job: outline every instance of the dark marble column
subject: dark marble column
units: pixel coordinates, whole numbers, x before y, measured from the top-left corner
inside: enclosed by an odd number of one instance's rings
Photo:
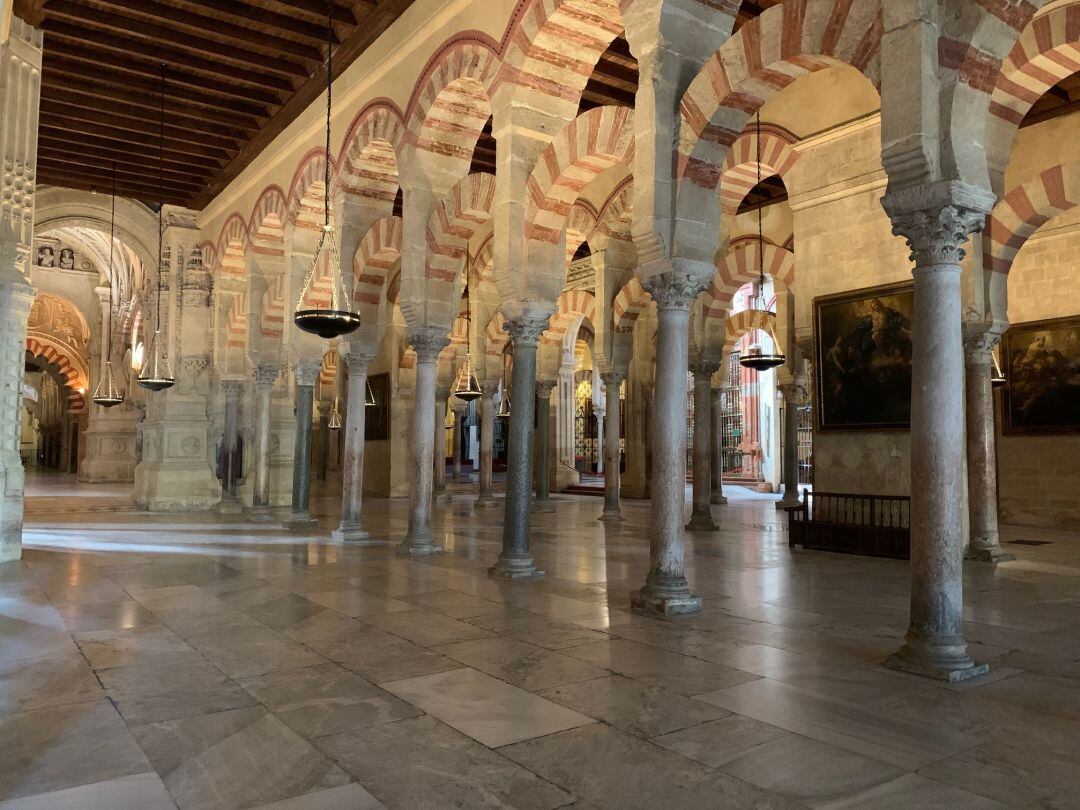
[[[224,423],[221,464],[222,472],[222,496],[217,511],[226,514],[240,514],[243,510],[238,496],[236,482],[242,472],[234,467],[235,452],[237,443],[237,428],[240,393],[243,385],[241,380],[224,380],[222,384],[224,399]]]
[[[509,421],[508,460],[502,552],[496,565],[489,569],[490,575],[512,579],[542,576],[543,572],[535,567],[530,547],[530,514],[532,491],[532,458],[537,342],[540,335],[548,326],[550,313],[520,315],[507,323],[507,329],[513,341],[514,353],[511,387],[513,394],[513,406]]]
[[[476,506],[484,508],[493,507],[497,503],[493,495],[492,484],[492,463],[495,407],[494,402],[494,397],[498,390],[498,383],[483,383],[482,390],[480,424],[479,494]]]
[[[558,382],[554,380],[536,381],[536,412],[537,428],[536,435],[535,498],[533,504],[534,511],[549,512],[554,508],[550,500],[550,479],[551,457],[550,426],[551,419],[550,404],[551,394]]]
[[[255,368],[256,423],[255,432],[253,498],[253,506],[249,515],[250,519],[261,522],[273,520],[269,507],[270,443],[273,386],[280,374],[279,366],[263,366]]]
[[[452,503],[452,493],[446,488],[446,462],[445,443],[446,429],[445,425],[448,408],[449,388],[437,388],[435,396],[434,413],[433,455],[432,459],[433,469],[433,496],[436,502]]]
[[[711,504],[716,505],[722,505],[727,503],[727,499],[723,494],[722,482],[723,468],[723,387],[712,388],[712,433],[711,437],[712,455],[712,485]]]
[[[607,410],[605,427],[606,433],[604,445],[605,457],[605,488],[603,512],[599,519],[605,521],[621,521],[620,494],[621,462],[619,422],[620,418],[620,388],[627,375],[626,370],[616,369],[604,372],[601,376],[605,389],[606,406]]]
[[[800,502],[798,479],[798,447],[799,443],[798,422],[798,408],[803,399],[802,389],[796,384],[780,386],[784,399],[784,432],[782,465],[783,487],[783,498],[776,503],[778,509],[798,506]]]
[[[712,518],[711,509],[712,486],[711,479],[712,448],[711,429],[712,416],[711,409],[711,377],[719,367],[717,363],[699,362],[692,367],[694,378],[694,422],[695,428],[693,445],[694,465],[693,502],[692,516],[685,529],[692,531],[716,531],[719,527]]]
[[[348,384],[344,431],[344,458],[342,468],[342,507],[339,527],[332,532],[332,539],[353,543],[365,543],[371,539],[362,525],[363,476],[364,466],[367,372],[373,354],[351,349],[343,359],[348,368]]]
[[[295,530],[312,529],[318,522],[310,515],[311,443],[313,414],[313,397],[314,385],[321,367],[320,363],[312,361],[300,361],[294,366],[295,388],[295,430],[291,512],[283,524],[287,528]]]

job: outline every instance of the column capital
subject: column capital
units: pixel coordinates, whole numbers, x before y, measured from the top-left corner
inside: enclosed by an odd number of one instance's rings
[[[482,397],[486,399],[493,399],[498,392],[500,383],[498,381],[490,382],[485,381],[481,385]]]
[[[992,353],[1001,340],[1001,335],[990,329],[971,329],[965,328],[963,339],[966,364],[973,365],[991,364],[992,360]]]
[[[693,373],[695,378],[696,383],[701,375],[707,381],[720,367],[720,363],[715,361],[697,360],[690,365],[690,369]]]
[[[515,346],[524,345],[536,345],[540,336],[549,326],[551,313],[537,310],[524,313],[508,321],[505,326]]]
[[[787,404],[801,405],[808,399],[808,390],[805,385],[796,380],[795,382],[777,385]]]
[[[626,379],[628,371],[624,369],[611,369],[600,374],[601,381],[604,383],[605,388],[617,387]]]
[[[703,273],[673,270],[657,274],[643,281],[642,285],[650,294],[660,310],[689,310],[694,300],[711,283],[712,275],[705,277]]]
[[[321,362],[310,360],[300,360],[295,363],[293,367],[293,372],[295,379],[297,385],[301,386],[310,387],[314,386],[322,366]]]
[[[254,378],[257,386],[264,387],[269,387],[273,385],[280,375],[280,367],[273,365],[260,365],[255,367],[254,372]]]
[[[537,379],[535,383],[536,393],[538,397],[549,397],[557,384],[557,380],[541,380]]]
[[[912,251],[911,258],[919,268],[941,265],[958,265],[965,254],[964,245],[971,234],[981,230],[996,200],[991,191],[961,182],[941,182],[889,190],[881,202],[892,222],[894,234],[904,237]]]
[[[348,354],[342,355],[350,375],[354,376],[367,373],[367,369],[374,358],[376,353],[370,350],[361,350],[350,347]]]
[[[424,326],[408,332],[408,341],[416,353],[419,362],[435,362],[439,354],[450,342],[448,330],[437,326]]]
[[[226,398],[234,398],[238,397],[243,387],[243,380],[235,379],[227,379],[221,381],[222,390]]]

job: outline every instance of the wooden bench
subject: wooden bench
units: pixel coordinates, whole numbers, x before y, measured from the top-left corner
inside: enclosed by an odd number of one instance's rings
[[[787,508],[789,520],[789,546],[828,551],[905,559],[910,557],[910,497],[903,496],[860,495],[805,491],[803,499],[799,506]]]

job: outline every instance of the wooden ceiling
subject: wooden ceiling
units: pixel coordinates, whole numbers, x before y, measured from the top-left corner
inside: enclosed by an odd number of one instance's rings
[[[16,14],[45,30],[39,138],[38,182],[80,189],[109,189],[112,162],[116,161],[118,193],[148,202],[158,201],[160,66],[166,64],[167,81],[162,196],[165,202],[201,208],[245,168],[293,119],[325,91],[326,0],[16,0]],[[414,0],[332,0],[335,75],[359,56]]]

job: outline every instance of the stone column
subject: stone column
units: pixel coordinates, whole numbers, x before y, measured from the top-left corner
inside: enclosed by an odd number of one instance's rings
[[[243,384],[240,380],[225,380],[222,384],[224,399],[224,424],[221,465],[222,471],[222,495],[218,511],[225,514],[240,514],[243,510],[238,496],[236,483],[241,471],[234,468],[235,453],[237,441],[237,428],[240,392]]]
[[[534,512],[550,512],[554,509],[550,499],[550,479],[551,459],[550,426],[551,421],[550,408],[551,394],[557,384],[556,380],[539,380],[535,382],[536,398],[536,420],[537,424],[536,443],[537,462],[535,466],[535,497],[533,505]]]
[[[496,565],[489,569],[490,575],[512,579],[543,576],[543,572],[535,567],[531,553],[529,539],[534,409],[536,396],[536,358],[538,337],[548,327],[549,312],[521,315],[506,324],[514,346],[514,357],[511,385],[514,395],[509,428],[507,476],[503,533],[503,549]]]
[[[433,468],[433,493],[436,501],[448,503],[452,502],[452,494],[446,487],[445,425],[448,406],[449,388],[438,388],[436,392],[434,410],[433,456],[432,460]]]
[[[975,664],[968,654],[962,626],[962,579],[963,545],[964,363],[961,328],[961,260],[968,235],[980,228],[994,199],[988,193],[977,208],[948,201],[905,207],[915,200],[900,192],[883,201],[893,220],[894,232],[905,237],[912,250],[914,286],[911,428],[911,615],[905,645],[885,662],[888,667],[952,682],[983,674],[989,666]]]
[[[34,205],[40,78],[42,54],[42,33],[12,14],[7,38],[0,46],[0,156],[3,160],[2,189],[0,208],[0,562],[19,559],[21,555],[24,473],[20,455],[22,403],[21,389],[25,366],[25,346],[28,316],[35,297],[35,290],[28,282],[26,267],[33,241]]]
[[[711,504],[716,505],[722,505],[727,503],[727,499],[723,494],[722,488],[723,466],[723,387],[718,387],[711,390],[712,402],[712,477],[712,485]]]
[[[683,521],[686,475],[686,373],[688,361],[688,330],[690,306],[706,282],[673,272],[651,277],[646,285],[658,307],[655,374],[651,427],[652,457],[650,535],[650,567],[644,587],[630,595],[632,610],[637,613],[660,616],[683,615],[700,612],[701,598],[691,593],[684,574],[684,550]]]
[[[424,556],[442,552],[442,548],[433,542],[430,524],[432,507],[433,485],[432,481],[434,448],[431,443],[437,431],[442,429],[441,423],[432,424],[436,413],[435,397],[438,355],[449,341],[446,329],[432,326],[426,326],[410,333],[409,340],[417,355],[416,375],[409,476],[410,480],[410,504],[408,533],[399,548],[400,555]],[[439,449],[440,459],[443,451]]]
[[[311,440],[312,433],[314,385],[321,367],[320,363],[312,361],[300,361],[294,366],[295,388],[295,435],[294,446],[291,512],[283,524],[285,528],[301,530],[314,528],[317,522],[310,514]]]
[[[318,422],[318,442],[315,448],[315,467],[317,480],[326,482],[328,469],[330,436],[329,421],[331,402],[319,401],[317,406]]]
[[[254,375],[256,404],[253,489],[250,519],[258,521],[273,520],[269,510],[270,498],[270,433],[272,414],[272,398],[273,386],[280,373],[277,366],[264,365],[256,367]]]
[[[493,507],[497,503],[493,495],[492,484],[492,463],[495,407],[494,402],[494,397],[498,390],[498,382],[493,383],[484,383],[482,387],[480,437],[479,480],[479,496],[475,506],[483,508]]]
[[[340,525],[330,534],[334,540],[356,543],[369,542],[369,534],[362,527],[362,506],[365,436],[367,370],[372,358],[370,353],[351,349],[343,359],[348,367],[348,384],[344,431],[344,462],[342,466],[342,503]]]
[[[621,521],[620,496],[620,447],[619,410],[620,402],[619,397],[620,387],[626,376],[626,371],[621,369],[604,372],[601,376],[605,389],[607,417],[606,422],[606,434],[604,444],[605,454],[604,509],[599,519],[605,521]]]
[[[776,508],[781,509],[798,506],[800,502],[798,479],[798,447],[799,443],[798,426],[798,408],[803,398],[802,391],[799,386],[793,384],[780,386],[785,405],[782,469],[784,491],[782,499],[776,502]]]
[[[1001,336],[982,330],[968,334],[965,340],[966,437],[969,527],[970,535],[967,559],[994,563],[1012,560],[1016,557],[1003,550],[999,542],[997,504],[996,444],[993,394],[991,381],[992,371],[992,353]]]
[[[597,423],[596,471],[597,474],[604,474],[604,455],[603,451],[605,427],[605,412],[594,411],[595,416]]]
[[[464,420],[465,403],[457,401],[452,406],[454,417],[454,424],[452,440],[452,480],[459,482],[463,480],[462,469],[463,446],[462,439],[462,424]]]
[[[644,395],[645,429],[645,478],[644,497],[651,500],[652,494],[654,431],[655,385],[644,385],[643,390]],[[685,445],[685,434],[683,441]]]
[[[694,476],[692,514],[686,529],[690,531],[715,531],[720,528],[713,520],[711,512],[712,485],[711,480],[712,449],[711,410],[711,377],[718,367],[715,363],[697,362],[692,368],[694,375],[694,399],[695,427],[693,447],[694,461]]]

